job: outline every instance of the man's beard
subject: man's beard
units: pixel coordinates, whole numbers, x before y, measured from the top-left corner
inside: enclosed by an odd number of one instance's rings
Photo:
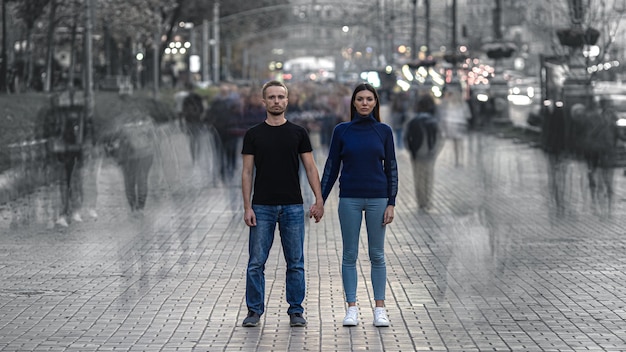
[[[287,109],[273,110],[267,109],[267,113],[272,114],[270,115],[277,116],[282,115],[285,111]]]

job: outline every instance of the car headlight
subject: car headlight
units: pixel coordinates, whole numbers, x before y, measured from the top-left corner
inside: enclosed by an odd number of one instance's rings
[[[508,95],[507,99],[510,102],[514,105],[519,105],[524,106],[531,105],[533,100],[529,97],[525,95]]]
[[[476,99],[481,102],[487,102],[489,100],[489,96],[488,95],[483,93],[480,93],[476,95]]]

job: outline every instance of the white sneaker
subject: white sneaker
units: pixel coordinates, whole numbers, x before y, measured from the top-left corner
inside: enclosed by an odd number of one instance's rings
[[[89,209],[88,212],[89,216],[94,219],[97,219],[98,218],[98,214],[97,214],[96,210],[93,209]]]
[[[68,227],[69,225],[65,216],[61,216],[56,222],[57,225],[64,227]]]
[[[83,220],[80,214],[78,213],[74,213],[72,216],[72,220],[75,222],[83,222]]]
[[[385,308],[383,307],[375,307],[374,316],[374,326],[379,327],[387,327],[390,325]]]
[[[358,324],[358,307],[354,306],[349,306],[343,321],[343,326],[357,326]]]

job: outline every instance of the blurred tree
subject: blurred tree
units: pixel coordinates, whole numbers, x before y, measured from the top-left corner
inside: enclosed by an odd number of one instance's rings
[[[230,1],[219,1],[220,5],[220,51],[227,54],[222,59],[227,61],[230,73],[240,77],[244,77],[242,64],[244,53],[248,47],[248,43],[245,38],[249,38],[251,34],[270,33],[274,29],[288,25],[292,20],[292,6],[288,0],[264,0],[258,1],[232,0]],[[196,27],[201,25],[204,20],[212,20],[214,4],[217,0],[209,1],[191,1],[181,8],[181,19],[188,22],[193,22]],[[257,35],[254,40],[255,44],[260,45],[265,42],[276,39]]]
[[[152,50],[144,52],[147,71],[153,73],[152,81],[156,86],[160,78],[160,67],[165,46],[170,40],[176,25],[180,19],[180,13],[182,6],[188,1],[180,0],[99,0],[98,24],[96,29],[105,34],[105,42],[106,72],[110,74],[130,74],[134,67],[135,50],[138,43],[141,48],[152,48]]]
[[[50,91],[52,83],[52,65],[54,54],[54,47],[53,43],[54,39],[54,33],[56,21],[57,0],[50,0],[49,22],[48,26],[47,43],[46,66],[46,74],[44,86],[44,91]]]
[[[26,29],[26,54],[25,61],[26,65],[25,80],[26,86],[28,89],[31,85],[33,76],[33,50],[32,52],[33,44],[32,35],[36,22],[42,15],[49,0],[23,0],[15,3],[15,10],[18,18],[24,22]]]
[[[7,49],[9,48],[7,35],[8,34],[7,27],[7,18],[8,20],[7,11],[7,4],[10,0],[2,0],[2,48],[2,52],[0,60],[0,92],[8,91],[8,60]]]

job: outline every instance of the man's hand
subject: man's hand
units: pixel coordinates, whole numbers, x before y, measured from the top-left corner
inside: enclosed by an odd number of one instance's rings
[[[318,223],[321,219],[322,218],[324,213],[324,209],[323,204],[319,204],[315,203],[310,208],[309,212],[310,214],[309,218],[314,218],[316,223]]]
[[[252,208],[248,208],[250,209],[245,209],[244,214],[244,221],[247,226],[252,227],[257,225],[256,222],[256,216]]]

